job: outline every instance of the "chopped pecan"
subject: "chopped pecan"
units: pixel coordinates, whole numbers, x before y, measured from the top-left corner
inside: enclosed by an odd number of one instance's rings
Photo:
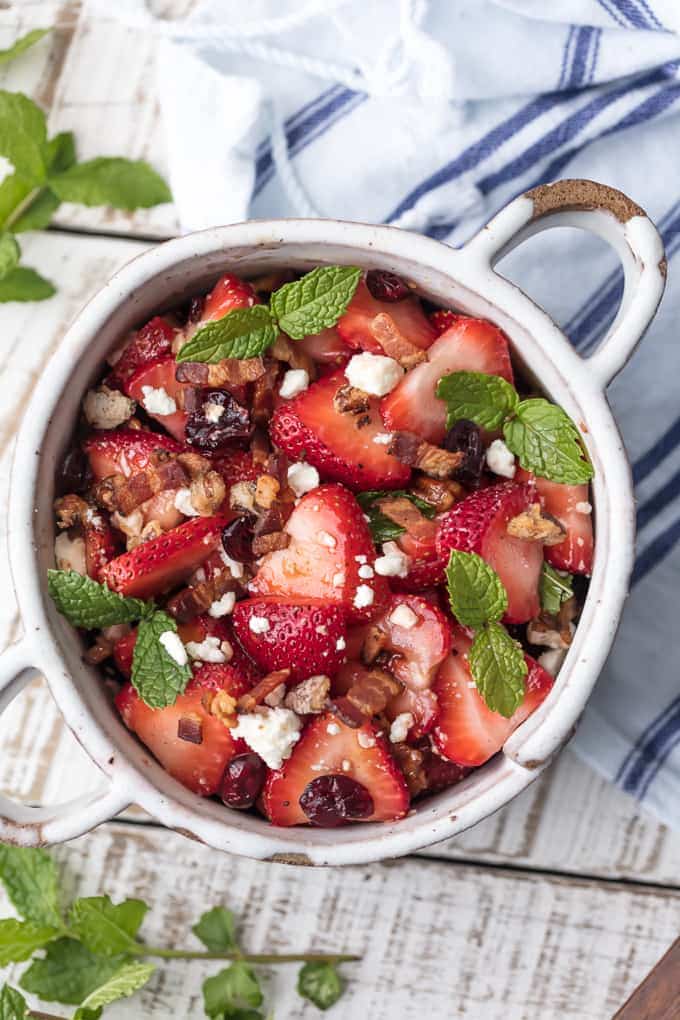
[[[117,511],[124,516],[130,515],[136,508],[159,492],[185,487],[189,481],[187,473],[176,458],[168,459],[164,452],[153,454],[149,466],[127,478],[120,474],[116,474],[102,480],[93,488],[94,496],[98,504],[109,511]]]
[[[79,496],[72,494],[68,494],[55,501],[54,506],[57,517],[57,526],[62,529],[72,527],[83,522],[88,510],[88,505],[86,501]]]
[[[540,503],[536,502],[529,509],[508,521],[506,528],[508,535],[530,541],[536,541],[548,546],[559,544],[565,540],[566,532],[561,523],[555,518],[542,512]]]
[[[367,666],[372,664],[385,646],[387,641],[387,634],[377,626],[372,625],[365,636],[361,651],[361,660]]]
[[[290,535],[283,531],[279,531],[255,536],[252,543],[252,550],[254,558],[258,559],[263,556],[271,552],[287,548],[290,542]]]
[[[429,478],[425,476],[419,476],[414,488],[414,494],[418,496],[433,507],[437,513],[444,512],[464,497],[465,491],[460,483],[452,480]]]
[[[191,452],[177,454],[177,461],[186,472],[192,481],[211,470],[211,461],[197,453]]]
[[[317,714],[325,709],[330,688],[330,677],[323,675],[316,675],[307,678],[289,691],[284,700],[285,707],[290,709],[300,715]]]
[[[255,524],[254,533],[256,537],[267,535],[275,532],[279,532],[283,531],[285,525],[294,507],[293,502],[285,502],[277,501],[267,510],[262,513]]]
[[[153,520],[145,524],[140,535],[140,542],[142,543],[156,538],[163,534],[163,528],[161,524],[158,520]]]
[[[230,728],[236,725],[237,701],[225,690],[221,689],[213,694],[207,707],[211,715],[216,718]]]
[[[254,464],[258,466],[262,465],[263,467],[266,465],[271,453],[271,445],[268,433],[265,428],[255,428],[250,444],[250,451]]]
[[[166,605],[166,609],[170,615],[180,623],[187,623],[208,610],[214,601],[218,600],[229,591],[238,592],[240,585],[226,570],[214,574],[209,580],[201,581],[194,585],[188,586],[182,589],[173,596]]]
[[[221,475],[216,471],[210,469],[206,474],[196,478],[191,484],[190,489],[192,506],[200,516],[213,516],[226,498],[226,485]]]
[[[569,624],[558,630],[553,617],[545,619],[540,617],[530,621],[527,625],[526,635],[528,643],[557,650],[568,648],[571,643],[573,632],[573,625]]]
[[[272,708],[279,707],[283,704],[287,689],[285,683],[281,683],[271,691],[264,699],[264,704]]]
[[[403,687],[402,683],[383,669],[377,668],[366,669],[358,665],[354,670],[353,682],[346,696],[348,701],[365,716],[370,717],[383,711],[389,701],[399,693]]]
[[[404,463],[421,471],[428,475],[438,479],[444,479],[452,476],[464,460],[464,453],[460,451],[451,452],[436,446],[410,433],[404,432],[395,432],[388,448],[388,452]]]
[[[243,481],[233,484],[230,489],[229,502],[231,508],[238,511],[248,513],[253,513],[255,506],[255,494],[256,486],[254,482],[248,481]]]
[[[144,528],[144,518],[141,510],[135,510],[129,516],[125,516],[115,511],[111,517],[111,524],[126,536],[126,543],[128,551],[140,544],[142,532]]]
[[[266,676],[257,683],[254,687],[239,698],[237,704],[237,708],[239,712],[251,712],[277,687],[282,683],[285,683],[290,675],[291,669],[283,669],[271,673]]]
[[[411,535],[416,537],[421,533],[429,534],[431,526],[428,520],[418,507],[410,500],[402,496],[387,497],[378,501],[379,511],[396,524],[402,527]]]
[[[180,362],[177,367],[176,374],[177,381],[189,383],[195,386],[205,386],[213,388],[219,388],[225,386],[238,386],[258,379],[264,372],[264,364],[262,358],[256,357],[248,359],[225,359],[214,364],[209,364],[189,362]]]
[[[279,480],[273,476],[268,474],[261,474],[257,480],[255,494],[255,502],[260,509],[269,510],[275,502],[278,496],[281,486]]]
[[[426,352],[406,338],[397,328],[393,318],[388,313],[380,313],[372,319],[370,326],[371,333],[386,355],[394,359],[404,368],[408,370],[418,364],[424,362],[427,358]]]
[[[364,415],[369,410],[370,404],[370,396],[362,390],[347,383],[339,388],[334,395],[333,402],[335,408],[339,413],[357,415]]]
[[[360,728],[366,721],[365,717],[345,696],[341,696],[332,700],[329,704],[329,710],[346,725],[354,729]]]
[[[428,784],[422,751],[405,743],[396,743],[391,746],[391,751],[404,775],[411,797],[413,797],[427,789]]]

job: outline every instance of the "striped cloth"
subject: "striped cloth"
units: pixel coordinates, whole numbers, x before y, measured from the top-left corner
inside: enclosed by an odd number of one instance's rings
[[[677,0],[394,0],[295,0],[250,0],[251,21],[244,24],[241,0],[203,0],[187,22],[149,26],[165,36],[161,66],[161,97],[171,155],[171,177],[186,228],[243,218],[310,214],[398,224],[458,246],[519,192],[562,176],[594,178],[618,187],[644,206],[660,227],[670,260],[669,285],[662,309],[639,352],[611,387],[610,398],[631,454],[638,504],[638,550],[632,589],[617,642],[573,744],[585,761],[671,824],[680,826],[680,628],[675,600],[680,594],[680,353],[674,318],[680,295],[672,265],[680,243],[680,8]],[[502,268],[555,317],[583,356],[591,354],[614,316],[623,287],[615,255],[597,240],[574,231],[552,231],[526,243],[507,258]],[[257,106],[235,129],[225,111],[246,81]],[[195,191],[207,153],[217,161],[199,201],[183,201],[189,182]],[[120,0],[121,16],[133,21],[146,17],[136,0]],[[193,92],[206,100],[189,115],[176,94]],[[236,210],[233,195],[250,197]]]

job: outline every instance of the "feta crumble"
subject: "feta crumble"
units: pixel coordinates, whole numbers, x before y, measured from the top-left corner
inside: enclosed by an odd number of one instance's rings
[[[332,580],[333,587],[339,588],[344,586],[346,579],[345,573],[340,571],[334,574]]]
[[[362,748],[369,749],[375,746],[376,740],[373,735],[360,730],[357,735],[357,741]]]
[[[398,546],[394,541],[384,542],[382,548],[383,555],[377,558],[374,564],[375,572],[382,576],[395,576],[403,578],[407,576],[410,564],[410,559]]]
[[[174,661],[180,667],[187,665],[188,657],[187,651],[178,634],[173,631],[165,631],[159,635],[159,642],[167,653]]]
[[[374,576],[374,568],[367,564],[364,564],[359,567],[358,573],[359,577],[366,580],[372,579]]]
[[[149,386],[142,386],[142,390],[143,398],[142,403],[145,409],[148,413],[160,416],[166,416],[174,413],[178,410],[175,400],[168,394],[164,388],[156,388]]]
[[[191,501],[191,492],[189,488],[181,488],[176,491],[174,501],[174,507],[187,517],[199,516],[198,512],[194,507]]]
[[[224,663],[231,659],[233,652],[231,645],[226,641],[221,641],[219,637],[212,635],[208,635],[200,642],[187,642],[185,647],[189,657],[193,660],[214,663]]]
[[[392,611],[389,617],[389,622],[396,626],[406,629],[411,629],[418,623],[418,618],[416,614],[408,605],[401,603]]]
[[[492,472],[500,476],[511,479],[515,476],[516,468],[515,457],[502,439],[495,439],[489,446],[486,452],[486,461],[487,465]]]
[[[374,590],[369,585],[363,584],[357,587],[356,593],[352,604],[358,609],[365,608],[373,604],[374,600]]]
[[[213,401],[207,401],[202,406],[202,412],[207,421],[213,424],[218,423],[220,419],[225,412],[225,408],[224,406]]]
[[[290,757],[293,747],[300,738],[302,720],[291,710],[279,707],[273,708],[263,707],[252,713],[244,713],[239,716],[237,725],[231,731],[231,737],[243,739],[250,748],[262,758],[267,766],[272,769],[280,768],[284,760]]]
[[[208,615],[213,618],[220,618],[232,613],[235,603],[236,597],[234,592],[225,592],[220,599],[213,601],[208,610]]]
[[[134,412],[136,405],[133,400],[116,390],[112,390],[104,385],[97,389],[88,391],[83,402],[83,411],[88,422],[94,429],[113,429],[121,425],[129,419]]]
[[[538,663],[549,673],[553,676],[556,676],[567,654],[567,649],[562,648],[558,649],[552,649],[541,654],[538,658]]]
[[[54,546],[54,551],[57,568],[61,570],[71,570],[83,575],[87,575],[85,543],[83,537],[69,538],[68,532],[62,532],[57,536]]]
[[[253,634],[262,634],[267,632],[270,628],[269,620],[265,617],[254,615],[249,618],[249,628]]]
[[[378,433],[373,437],[372,442],[378,445],[389,445],[393,438],[391,433]]]
[[[289,369],[284,375],[279,390],[279,395],[284,399],[291,399],[308,388],[310,380],[308,372],[303,369]]]
[[[575,511],[581,514],[588,515],[592,513],[592,505],[587,501],[580,501],[575,504]]]
[[[289,485],[293,490],[295,495],[299,497],[312,490],[318,486],[320,482],[320,477],[316,468],[306,463],[298,462],[289,466],[287,473],[287,480]]]
[[[346,639],[342,636],[337,639],[336,644],[336,650],[341,651],[346,648]]]
[[[405,741],[408,733],[414,722],[414,718],[411,712],[405,712],[398,714],[391,724],[389,734],[389,740],[393,743],[399,743]]]
[[[331,722],[327,724],[326,730],[329,735],[333,736],[338,735],[341,731],[340,727],[336,722]]]
[[[352,356],[345,368],[345,375],[351,386],[355,387],[370,395],[383,396],[392,391],[404,375],[404,370],[397,361],[392,358],[367,352]]]

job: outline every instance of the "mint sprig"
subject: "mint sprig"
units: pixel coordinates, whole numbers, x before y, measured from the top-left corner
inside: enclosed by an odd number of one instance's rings
[[[177,354],[177,362],[216,363],[227,358],[246,359],[261,355],[274,343],[280,330],[294,339],[301,339],[334,325],[345,311],[356,289],[362,272],[356,267],[327,266],[318,267],[298,280],[285,284],[271,295],[270,306],[260,305],[230,311],[219,319],[208,322],[198,328]]]
[[[559,613],[562,604],[573,597],[573,576],[567,572],[559,570],[544,561],[539,583],[539,595],[542,609],[548,613],[555,615]]]
[[[594,476],[593,467],[588,460],[577,428],[563,409],[543,398],[520,399],[515,389],[503,377],[475,372],[457,372],[441,378],[435,394],[447,405],[447,427],[451,427],[459,419],[468,418],[484,429],[495,430],[502,428],[506,444],[524,469],[544,478],[564,484],[584,484]]]
[[[468,657],[470,672],[479,692],[489,709],[509,718],[522,703],[525,692],[525,679],[528,669],[522,649],[499,621],[507,609],[508,601],[507,592],[498,575],[483,558],[474,553],[452,550],[446,570],[447,587],[452,611],[460,623],[473,629],[475,633]]]
[[[72,570],[67,571],[51,569],[48,572],[48,592],[53,600],[57,609],[73,626],[86,629],[102,628],[118,624],[131,623],[141,619],[147,611],[147,604],[142,600],[123,596],[111,590],[108,586]]]

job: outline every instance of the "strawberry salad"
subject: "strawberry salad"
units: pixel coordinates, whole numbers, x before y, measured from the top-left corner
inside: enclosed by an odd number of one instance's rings
[[[506,335],[491,322],[431,306],[391,272],[325,265],[306,274],[280,271],[248,282],[226,273],[209,292],[131,332],[111,355],[100,383],[86,394],[78,427],[57,478],[55,561],[47,586],[57,608],[87,639],[86,661],[99,666],[123,721],[171,776],[200,796],[216,796],[229,808],[258,810],[277,827],[402,819],[419,799],[446,789],[489,760],[547,696],[573,635],[593,560],[593,531],[588,485],[593,473],[576,427],[563,410],[532,391],[514,370]]]

